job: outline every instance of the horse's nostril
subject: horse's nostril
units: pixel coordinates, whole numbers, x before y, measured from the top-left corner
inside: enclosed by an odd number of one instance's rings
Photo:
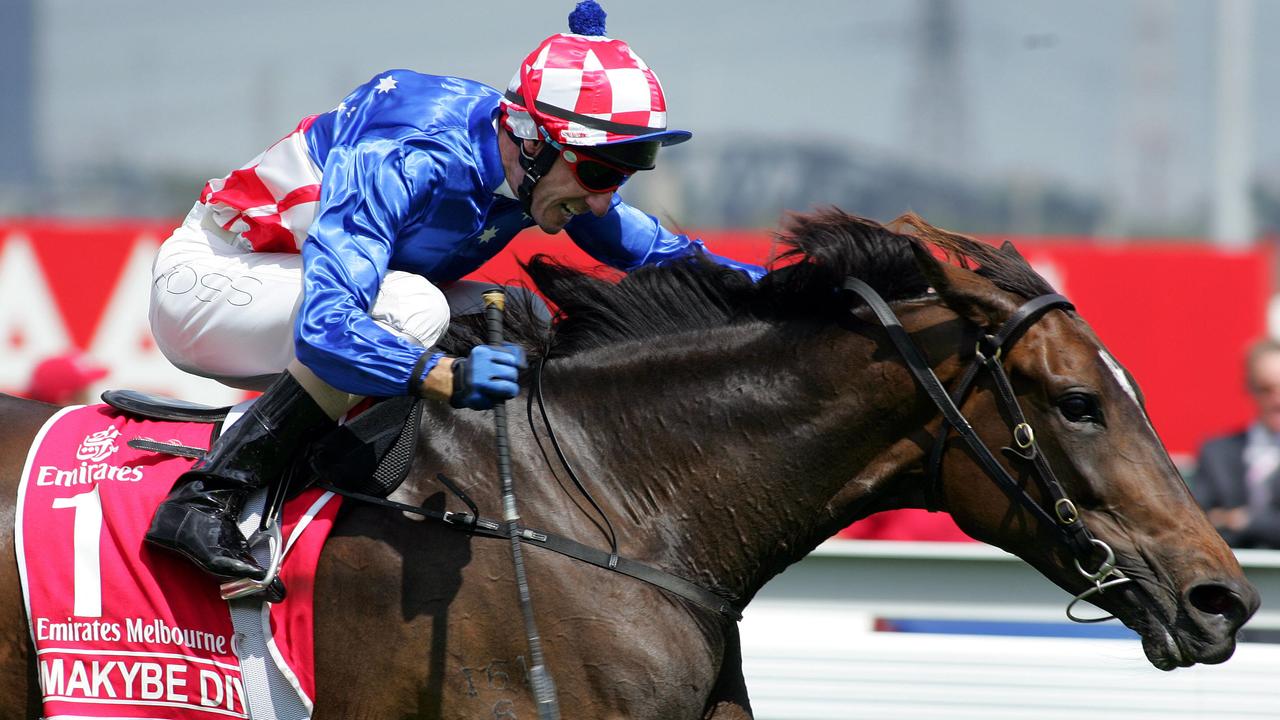
[[[1192,606],[1204,613],[1223,616],[1234,625],[1239,626],[1248,616],[1249,612],[1240,596],[1227,586],[1215,583],[1206,583],[1194,587],[1190,592],[1188,598]]]

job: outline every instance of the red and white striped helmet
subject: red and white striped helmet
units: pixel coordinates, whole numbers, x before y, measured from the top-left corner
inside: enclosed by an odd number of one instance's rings
[[[570,18],[570,32],[550,36],[528,55],[512,79],[502,100],[504,126],[519,138],[534,140],[544,139],[538,128],[545,130],[548,138],[561,145],[600,146],[639,142],[657,145],[672,145],[690,139],[691,132],[668,129],[665,98],[657,76],[625,42],[604,36],[603,11],[593,2],[583,2]],[[587,4],[599,11],[598,22],[575,22],[575,17]]]

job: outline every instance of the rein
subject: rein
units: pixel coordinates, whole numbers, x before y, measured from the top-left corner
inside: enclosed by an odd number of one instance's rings
[[[616,533],[608,516],[580,480],[556,438],[553,426],[546,410],[542,389],[542,371],[545,361],[545,355],[534,370],[533,390],[529,394],[527,407],[530,429],[534,428],[532,407],[535,397],[555,453],[578,491],[589,503],[603,521],[610,548],[607,552],[552,533],[515,524],[514,533],[520,543],[537,546],[579,561],[647,583],[736,622],[742,619],[741,604],[734,598],[729,598],[671,573],[619,555]],[[445,475],[437,473],[437,479],[467,506],[470,512],[436,511],[341,487],[320,477],[315,477],[314,484],[323,489],[360,502],[415,515],[438,522],[451,529],[481,537],[511,539],[510,526],[505,532],[503,523],[480,516],[478,507],[458,485]],[[534,433],[541,450],[543,445],[535,429]],[[543,448],[544,459],[550,467],[551,462]]]
[[[591,565],[645,582],[734,621],[742,620],[742,613],[735,603],[703,587],[667,572],[613,553],[608,553],[561,536],[533,528],[517,525],[516,530],[520,542],[545,549]],[[474,512],[475,504],[456,484],[443,475],[436,475],[439,480],[473,510],[473,512],[438,511],[394,501],[341,488],[323,480],[316,480],[315,485],[325,490],[362,502],[420,516],[429,520],[436,521],[453,530],[476,536],[499,539],[510,538],[500,522],[480,516]]]
[[[929,480],[928,509],[936,511],[941,490],[942,459],[950,432],[960,435],[987,476],[1012,500],[1019,503],[1057,533],[1072,554],[1077,571],[1094,585],[1076,596],[1067,608],[1068,619],[1084,623],[1101,622],[1115,617],[1083,618],[1073,614],[1074,605],[1113,586],[1133,581],[1116,567],[1113,549],[1092,535],[1038,446],[1032,426],[1027,422],[1001,361],[1004,354],[1040,317],[1053,310],[1074,310],[1074,305],[1061,294],[1044,294],[1021,305],[994,333],[982,332],[975,349],[975,357],[950,395],[945,389],[888,304],[865,282],[848,276],[842,287],[858,296],[868,305],[905,361],[913,377],[945,418],[926,465]],[[1001,448],[1006,457],[1031,463],[1032,475],[1045,498],[1052,500],[1051,512],[1027,492],[983,442],[960,410],[981,369],[988,370],[996,388],[1000,409],[1015,421],[1012,433],[1014,447]],[[1099,549],[1105,557],[1096,571],[1086,571],[1081,563],[1089,561]]]

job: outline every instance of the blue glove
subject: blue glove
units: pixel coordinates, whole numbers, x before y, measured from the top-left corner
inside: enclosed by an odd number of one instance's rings
[[[473,348],[468,358],[458,358],[452,365],[453,387],[450,403],[453,407],[486,410],[491,409],[497,402],[516,397],[519,393],[518,375],[520,370],[526,367],[525,349],[513,343],[506,343],[501,346],[480,345]]]

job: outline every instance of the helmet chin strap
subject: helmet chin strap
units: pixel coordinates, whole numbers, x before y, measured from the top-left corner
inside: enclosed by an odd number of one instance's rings
[[[550,143],[544,141],[536,154],[531,155],[526,151],[523,140],[508,130],[510,137],[519,150],[519,159],[520,165],[524,172],[524,177],[517,189],[517,194],[523,205],[525,213],[532,216],[532,204],[534,187],[550,170],[559,154],[559,150]]]

